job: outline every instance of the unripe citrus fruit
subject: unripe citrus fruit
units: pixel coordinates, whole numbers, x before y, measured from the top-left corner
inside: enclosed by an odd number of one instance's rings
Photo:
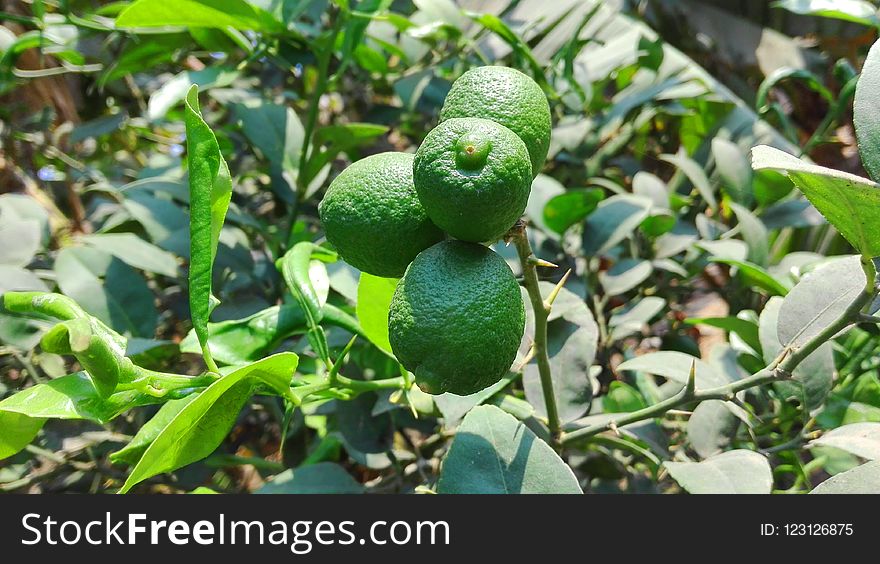
[[[404,367],[415,374],[416,382],[423,391],[433,394],[448,392],[460,395],[472,394],[497,382],[506,374],[515,358],[524,330],[525,319],[523,302],[518,284],[506,262],[492,250],[480,244],[449,240],[435,245],[419,254],[398,284],[391,302],[389,314],[389,339],[394,354]]]
[[[465,241],[484,242],[497,240],[519,219],[527,204],[532,180],[530,160],[525,145],[519,137],[506,127],[486,119],[474,118],[454,118],[443,122],[430,131],[416,153],[414,164],[414,182],[418,197],[432,221],[439,227],[454,237]]]
[[[549,149],[551,132],[551,115],[547,98],[538,84],[528,76],[512,68],[497,66],[484,66],[468,70],[454,82],[439,115],[441,121],[452,118],[473,117],[485,118],[501,124],[510,129],[522,139],[529,151],[533,177],[541,171]]]
[[[400,277],[418,253],[444,238],[443,232],[431,222],[417,197],[413,184],[413,154],[387,152],[367,157],[352,164],[333,180],[318,208],[327,238],[346,262],[363,271],[381,277]]]

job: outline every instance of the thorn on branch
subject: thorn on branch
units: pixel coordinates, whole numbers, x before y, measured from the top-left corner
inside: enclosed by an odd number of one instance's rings
[[[694,360],[691,365],[687,383],[684,392],[684,397],[689,398],[694,396],[695,392],[695,387],[696,365]]]
[[[545,303],[548,309],[552,306],[560,291],[567,281],[573,269],[568,269],[567,271],[556,285],[547,298]]]
[[[538,258],[533,255],[528,257],[528,262],[536,266],[555,268],[558,268],[558,265],[543,259]]]

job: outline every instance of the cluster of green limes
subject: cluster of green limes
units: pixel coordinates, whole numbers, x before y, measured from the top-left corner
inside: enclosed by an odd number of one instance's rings
[[[491,385],[508,373],[524,331],[524,307],[519,287],[507,263],[483,243],[494,243],[510,229],[525,210],[532,181],[545,160],[549,148],[551,121],[549,105],[541,88],[526,75],[507,67],[487,66],[467,71],[453,84],[440,113],[440,124],[429,133],[415,154],[389,152],[367,157],[346,168],[330,185],[318,209],[328,239],[347,262],[365,272],[384,277],[400,277],[389,312],[389,339],[394,353],[403,366],[415,374],[417,384],[427,393],[471,394]]]

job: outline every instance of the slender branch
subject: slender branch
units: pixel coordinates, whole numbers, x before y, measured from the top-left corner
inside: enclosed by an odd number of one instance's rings
[[[162,397],[180,394],[187,395],[190,391],[208,386],[217,379],[218,374],[210,373],[204,373],[197,376],[160,372],[155,371],[134,365],[136,378],[130,382],[117,383],[116,391],[131,389],[136,389],[142,392],[155,397]]]
[[[317,53],[317,77],[314,89],[309,103],[307,116],[304,125],[303,141],[299,156],[295,190],[295,200],[288,212],[286,232],[291,235],[310,183],[313,179],[307,177],[307,167],[311,153],[314,152],[313,139],[317,125],[321,98],[325,93],[330,82],[329,71],[333,56],[335,43],[344,23],[344,18],[342,13],[330,15],[334,22],[325,43]],[[292,246],[290,235],[285,242],[288,248]]]
[[[547,350],[547,329],[548,319],[551,307],[541,296],[536,267],[538,260],[533,254],[523,222],[519,221],[508,233],[508,237],[515,245],[523,271],[524,284],[530,299],[535,318],[534,357],[536,359],[544,398],[549,430],[554,442],[558,441],[560,434],[560,422],[552,380],[552,376],[549,358]]]
[[[334,23],[326,39],[326,44],[318,54],[317,79],[309,106],[306,122],[304,126],[304,134],[303,143],[300,154],[297,182],[297,191],[298,201],[303,198],[308,187],[305,177],[307,163],[319,112],[320,101],[326,90],[329,82],[329,67],[333,56],[336,39],[341,30],[345,17],[340,13],[333,17]]]
[[[367,381],[365,380],[357,380],[338,375],[336,380],[340,386],[359,392],[383,390],[384,389],[395,389],[402,388],[406,383],[404,377],[396,377],[384,379]]]
[[[863,266],[867,279],[866,286],[837,319],[797,349],[785,349],[782,354],[767,367],[748,377],[728,384],[704,390],[695,390],[693,386],[693,370],[689,383],[681,391],[667,399],[646,408],[621,415],[607,422],[588,426],[563,434],[559,440],[564,444],[584,439],[637,422],[661,416],[670,410],[686,405],[696,404],[706,400],[734,401],[738,392],[773,382],[791,379],[794,371],[799,364],[823,344],[834,338],[840,331],[854,322],[859,321],[862,309],[872,301],[877,293],[874,286],[875,274],[871,264],[863,262]]]

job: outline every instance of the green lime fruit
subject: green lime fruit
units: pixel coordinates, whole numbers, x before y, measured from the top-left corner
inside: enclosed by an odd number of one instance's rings
[[[540,86],[532,79],[518,70],[499,66],[484,66],[468,70],[454,82],[440,112],[440,121],[452,118],[481,117],[500,123],[518,135],[526,145],[530,156],[533,177],[540,173],[549,150],[551,133],[551,115],[548,101]]]
[[[387,152],[367,157],[354,163],[341,172],[331,183],[318,208],[327,239],[335,246],[340,256],[352,266],[375,276],[399,278],[419,252],[444,239],[444,233],[431,222],[419,201],[413,183],[413,154]]]
[[[389,310],[389,338],[393,353],[406,369],[414,373],[417,385],[430,395],[448,392],[459,395],[469,395],[498,382],[509,370],[516,356],[524,331],[525,319],[524,306],[518,283],[505,261],[492,250],[480,244],[449,240],[433,246],[418,255],[396,287]]]
[[[419,200],[434,223],[455,238],[472,242],[490,242],[499,239],[520,218],[527,204],[532,180],[528,151],[520,138],[506,127],[489,120],[477,118],[454,118],[445,121],[430,131],[416,153],[414,164],[414,181]]]

